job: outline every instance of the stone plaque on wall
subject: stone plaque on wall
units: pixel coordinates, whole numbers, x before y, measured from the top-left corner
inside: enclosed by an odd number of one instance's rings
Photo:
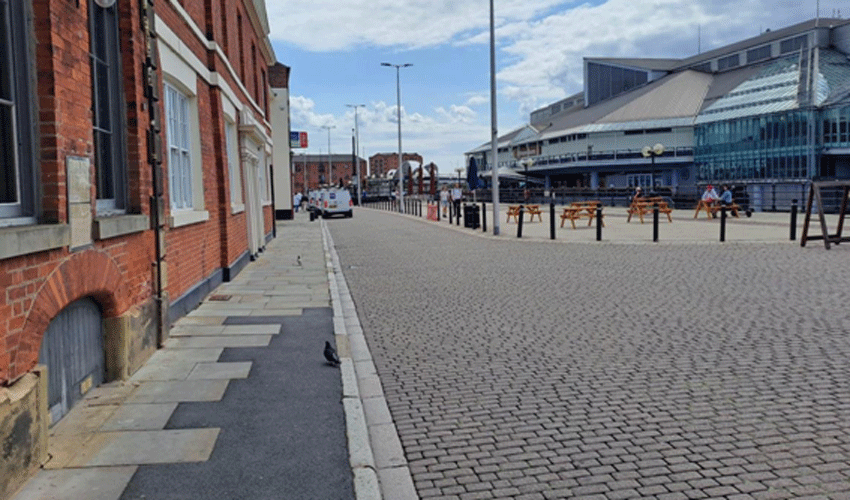
[[[92,244],[91,232],[93,219],[92,215],[91,192],[91,171],[90,158],[84,157],[67,156],[66,161],[68,200],[68,215],[71,232],[71,250]]]

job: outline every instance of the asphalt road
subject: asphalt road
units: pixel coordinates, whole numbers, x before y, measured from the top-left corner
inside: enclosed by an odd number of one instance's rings
[[[796,243],[656,244],[570,243],[493,238],[380,211],[360,209],[353,218],[327,221],[420,496],[429,499],[657,498],[662,499],[713,498],[850,498],[850,308],[850,246],[826,251],[819,244],[801,248]]]

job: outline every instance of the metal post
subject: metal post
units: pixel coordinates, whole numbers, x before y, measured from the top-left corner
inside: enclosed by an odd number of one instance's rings
[[[400,103],[400,69],[412,66],[410,63],[400,64],[394,64],[383,62],[381,66],[395,67],[397,71],[397,112],[398,134],[398,169],[397,171],[399,175],[399,199],[403,201],[404,195],[404,176],[403,165],[402,142],[402,137]],[[399,204],[399,211],[403,207]]]
[[[493,207],[493,235],[496,236],[500,234],[499,210],[499,188],[498,165],[497,99],[496,76],[495,39],[494,4],[494,0],[490,0],[490,76],[491,110],[491,167],[492,177],[491,188]]]
[[[461,214],[461,202],[459,199],[456,203],[455,213],[456,219],[456,225],[460,226]]]
[[[726,220],[727,216],[726,207],[725,205],[721,207],[720,235],[720,242],[725,242],[726,238]]]
[[[517,231],[517,238],[522,238],[522,232],[524,216],[524,209],[523,205],[520,205],[519,210],[518,218]]]
[[[555,228],[555,209],[554,202],[550,200],[550,239],[554,240],[556,239]]]
[[[486,207],[486,203],[482,202],[481,214],[482,222],[483,232],[487,233],[487,226]]]
[[[596,232],[596,240],[601,242],[602,238],[602,208],[601,203],[597,205],[596,214],[596,225],[597,223]]]
[[[790,240],[795,242],[796,238],[796,227],[797,223],[798,203],[798,199],[793,199],[792,201],[790,221]]]
[[[657,242],[658,240],[659,213],[659,208],[657,203],[653,203],[653,242]]]

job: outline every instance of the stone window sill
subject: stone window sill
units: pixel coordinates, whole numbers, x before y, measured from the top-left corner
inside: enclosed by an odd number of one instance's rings
[[[0,260],[31,254],[68,246],[71,242],[70,226],[66,224],[51,224],[49,225],[35,225],[0,228]]]
[[[95,239],[102,240],[144,231],[150,229],[150,217],[146,215],[122,215],[99,218],[95,220],[94,225]]]

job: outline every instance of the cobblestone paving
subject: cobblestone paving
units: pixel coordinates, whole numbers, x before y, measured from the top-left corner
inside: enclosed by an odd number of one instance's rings
[[[568,244],[485,238],[375,211],[359,210],[353,219],[328,222],[420,496],[424,499],[655,498],[669,500],[703,498],[754,499],[810,498],[829,499],[850,498],[850,311],[850,248],[799,247],[795,244]]]

